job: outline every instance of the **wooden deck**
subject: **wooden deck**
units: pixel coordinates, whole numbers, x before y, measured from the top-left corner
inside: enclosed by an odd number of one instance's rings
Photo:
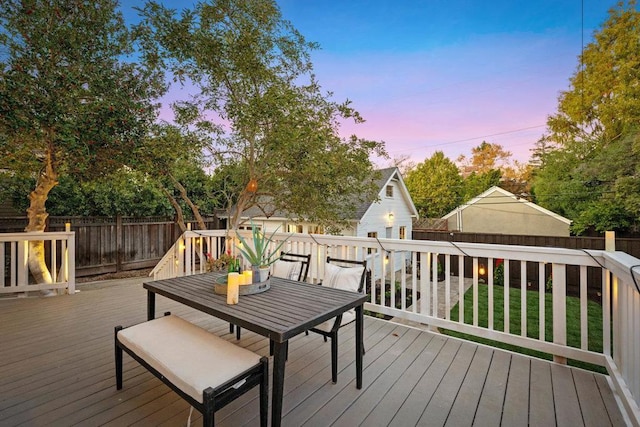
[[[298,336],[291,341],[286,373],[283,424],[289,426],[387,426],[440,425],[521,426],[532,425],[589,426],[624,425],[624,420],[617,406],[606,377],[518,355],[367,317],[365,327],[364,387],[360,391],[355,388],[354,343],[352,326],[341,331],[338,384],[331,384],[329,344],[316,334]],[[0,426],[141,425],[184,426],[189,415],[189,405],[125,354],[124,390],[116,391],[113,360],[113,326],[144,322],[146,314],[146,294],[141,285],[122,284],[92,289],[85,287],[77,295],[48,298],[0,299]],[[258,425],[257,389],[252,391],[215,414],[219,426]],[[157,313],[169,310],[230,340],[235,340],[228,332],[228,324],[158,296]],[[240,345],[268,356],[268,340],[244,330]],[[200,425],[199,413],[193,412],[192,425]]]

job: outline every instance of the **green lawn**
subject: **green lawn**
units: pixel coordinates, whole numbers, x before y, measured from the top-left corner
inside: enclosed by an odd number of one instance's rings
[[[588,336],[589,350],[596,352],[602,352],[602,306],[592,301],[588,301]],[[567,297],[567,342],[568,346],[579,348],[581,340],[580,323],[580,303],[578,298],[572,297]],[[541,358],[552,359],[552,355],[490,340],[448,330],[441,330],[445,334]],[[539,293],[535,291],[527,291],[527,337],[539,339]],[[511,333],[519,335],[521,328],[521,290],[510,287],[509,294],[510,315],[509,322],[509,329]],[[500,286],[494,286],[494,330],[503,331],[504,319],[504,289]],[[478,325],[482,327],[488,327],[488,286],[480,284],[478,288],[478,302],[479,318]],[[545,293],[545,341],[553,342],[552,319],[552,298],[550,293]],[[471,288],[465,293],[465,324],[473,324],[473,289]],[[602,367],[577,361],[570,360],[568,364],[603,373],[607,371]],[[451,320],[458,320],[458,304],[451,309]]]

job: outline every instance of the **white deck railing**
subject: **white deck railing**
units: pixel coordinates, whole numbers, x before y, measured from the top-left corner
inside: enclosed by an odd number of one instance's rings
[[[68,230],[64,232],[48,232],[10,233],[0,234],[0,276],[2,280],[0,288],[0,294],[53,290],[60,292],[64,290],[70,294],[75,293],[75,233]],[[43,241],[45,250],[45,261],[52,279],[52,283],[32,283],[29,273],[28,260],[31,241]]]
[[[276,235],[276,240],[288,239],[282,250],[312,255],[308,281],[314,283],[321,282],[325,256],[354,259],[367,259],[372,283],[381,285],[368,287],[371,297],[364,309],[438,328],[443,328],[552,354],[555,360],[562,363],[568,358],[605,366],[633,424],[640,425],[640,287],[640,260],[621,252],[501,245],[365,238],[336,236],[280,233]],[[157,279],[205,272],[205,263],[199,263],[208,251],[215,257],[226,250],[236,251],[233,231],[187,231],[150,274]],[[595,351],[589,347],[588,286],[589,282],[598,284],[602,302],[603,351]],[[578,293],[580,345],[574,347],[567,344],[568,327],[566,321],[568,284]],[[526,307],[530,282],[542,284],[537,291],[538,300],[537,321],[539,332],[536,337],[527,332],[527,324],[532,321],[527,310],[514,310],[513,306]],[[495,326],[495,304],[496,300],[503,300],[504,326],[499,331]],[[504,286],[497,286],[494,272],[498,260],[502,260],[504,267]],[[473,294],[470,318],[465,318],[463,295],[467,289]],[[520,330],[509,330],[509,318],[513,316],[520,316]],[[511,302],[509,288],[520,288],[519,304]],[[487,307],[488,324],[483,325],[478,321],[482,306]],[[552,280],[550,308],[544,285],[551,274]],[[487,299],[483,305],[479,293],[481,286],[486,286]],[[392,289],[400,287],[401,303],[397,309],[395,294]],[[458,320],[451,320],[451,310],[458,303]],[[509,279],[514,268],[521,270],[518,280]],[[438,262],[443,266],[444,279],[438,281]],[[406,306],[405,295],[411,295],[416,303]],[[552,339],[544,333],[547,324],[552,328]],[[386,292],[390,292],[389,298],[379,298]]]

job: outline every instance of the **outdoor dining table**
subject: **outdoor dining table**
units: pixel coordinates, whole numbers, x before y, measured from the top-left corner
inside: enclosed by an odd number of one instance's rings
[[[155,298],[156,294],[176,301],[261,335],[270,339],[273,344],[272,395],[272,427],[281,425],[285,367],[287,355],[288,340],[319,324],[353,308],[356,312],[355,333],[356,387],[361,390],[362,384],[363,354],[363,305],[368,296],[353,292],[274,277],[270,278],[270,289],[260,293],[240,296],[238,304],[227,304],[226,296],[214,293],[214,282],[223,273],[206,273],[147,282],[143,286],[147,291],[147,316],[149,321],[155,318]]]

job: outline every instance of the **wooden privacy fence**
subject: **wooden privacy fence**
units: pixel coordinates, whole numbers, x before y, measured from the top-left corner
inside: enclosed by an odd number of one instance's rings
[[[48,219],[47,232],[63,231],[67,222],[75,233],[76,263],[76,277],[133,270],[153,267],[172,246],[182,233],[180,229],[171,219],[151,217],[147,218],[119,217],[52,217]],[[0,233],[23,231],[26,224],[26,218],[0,218]],[[204,219],[207,228],[217,229],[219,223],[216,217]],[[193,229],[197,228],[196,224],[191,222]]]
[[[590,237],[572,236],[568,237],[556,236],[539,236],[457,232],[443,231],[431,231],[413,230],[413,240],[443,241],[450,242],[454,245],[458,242],[509,245],[562,248],[584,250],[605,250],[605,237]],[[588,294],[590,299],[601,302],[602,277],[595,269],[588,267],[587,272]],[[640,259],[640,239],[634,238],[615,238],[615,249],[626,253]],[[580,273],[579,269],[573,266],[567,266],[567,294],[574,296],[579,293]],[[526,286],[530,289],[535,290],[539,289],[540,283],[538,272],[540,268],[536,263],[528,262],[524,264],[527,280]],[[523,264],[519,262],[510,262],[509,277],[511,285],[519,287],[523,271]],[[484,273],[479,276],[486,282],[490,270],[495,268],[497,259],[491,261],[487,258],[479,258],[478,265],[484,268]],[[472,277],[474,266],[469,262],[464,263],[464,277]],[[545,266],[544,281],[543,286],[547,285],[547,281],[551,276],[551,264]],[[452,266],[451,274],[458,275],[458,266]],[[439,256],[440,261],[443,262],[444,256]]]

